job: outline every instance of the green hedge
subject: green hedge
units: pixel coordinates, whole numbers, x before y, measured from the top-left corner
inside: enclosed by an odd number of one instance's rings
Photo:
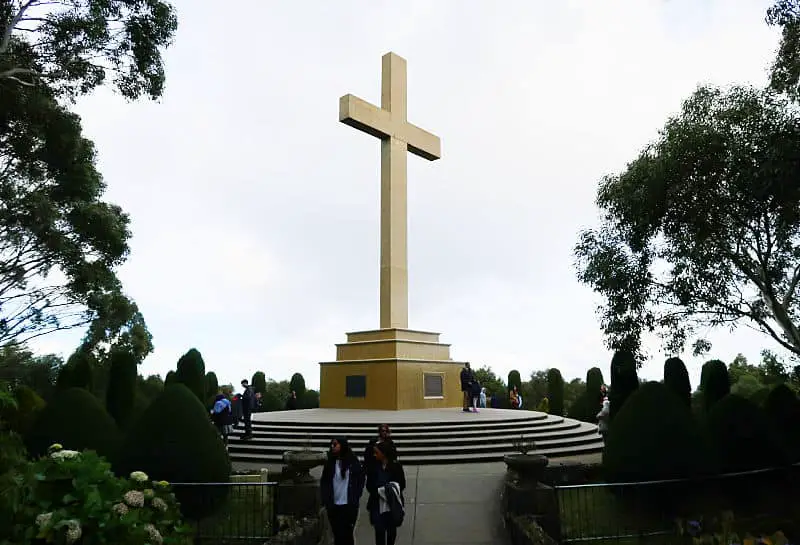
[[[94,450],[101,456],[114,457],[119,446],[120,436],[118,428],[112,417],[107,413],[98,399],[84,388],[70,388],[57,393],[49,404],[40,411],[30,431],[24,439],[30,456],[37,457],[44,455],[52,444],[59,443],[67,450]]]
[[[700,432],[689,410],[681,400],[661,382],[647,382],[631,394],[619,412],[606,438],[603,463],[607,479],[611,482],[623,482],[679,478],[696,476],[704,472],[707,466],[707,452]]]
[[[202,403],[205,403],[206,398],[205,375],[205,365],[202,356],[198,350],[192,348],[180,358],[177,364],[176,374],[176,378],[178,382],[183,384],[193,392]]]
[[[124,476],[135,470],[143,471],[154,479],[183,483],[214,482],[228,482],[231,468],[226,450],[204,407],[195,394],[182,384],[174,384],[169,386],[155,399],[134,424],[128,434],[115,465],[119,474]],[[196,495],[190,489],[181,488],[175,489],[183,514],[189,518],[199,518],[215,512],[225,501],[227,490],[220,486],[218,492],[211,495]]]
[[[779,441],[764,411],[751,401],[734,394],[729,394],[713,404],[706,418],[706,432],[711,448],[713,467],[716,472],[727,473],[774,467],[782,463],[782,453]]]

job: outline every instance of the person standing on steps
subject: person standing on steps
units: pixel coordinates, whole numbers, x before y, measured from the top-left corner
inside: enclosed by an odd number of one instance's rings
[[[472,404],[472,384],[474,381],[474,376],[470,366],[469,362],[466,362],[464,367],[461,371],[460,376],[461,388],[463,396],[463,412],[470,412],[470,408]]]
[[[285,410],[297,410],[298,406],[296,391],[292,390],[289,396],[285,405]]]
[[[346,438],[342,437],[331,440],[328,458],[324,466],[320,480],[320,490],[322,503],[325,508],[334,539],[334,545],[354,545],[354,531],[358,515],[358,509],[365,483],[365,475],[357,457],[353,453]]]
[[[211,417],[227,448],[228,442],[228,438],[232,430],[231,421],[232,414],[231,403],[223,393],[218,393],[215,398],[215,402],[211,411]]]
[[[256,397],[254,389],[245,378],[241,381],[241,385],[244,390],[241,398],[242,410],[242,415],[245,427],[244,435],[242,437],[243,440],[247,440],[252,438],[252,414],[256,406]]]
[[[365,473],[368,475],[373,465],[377,463],[374,452],[374,448],[376,444],[387,441],[392,441],[390,428],[388,424],[381,424],[378,429],[378,436],[371,439],[370,440],[365,448],[363,458],[364,462],[363,462]]]
[[[402,465],[397,461],[396,450],[391,439],[375,444],[374,449],[376,462],[367,476],[367,489],[369,496],[367,503],[367,508],[370,514],[370,522],[375,529],[375,545],[395,545],[398,527],[402,525],[405,513],[403,492],[406,486],[406,480]]]

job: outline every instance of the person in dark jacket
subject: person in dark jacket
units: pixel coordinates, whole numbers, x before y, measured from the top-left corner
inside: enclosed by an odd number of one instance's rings
[[[373,464],[375,464],[376,460],[374,452],[374,447],[377,443],[389,440],[391,440],[391,431],[388,424],[381,424],[378,429],[378,435],[370,440],[365,448],[363,456],[365,473],[368,474]]]
[[[253,387],[249,385],[249,383],[246,379],[241,381],[241,384],[244,390],[241,399],[242,415],[245,427],[245,431],[242,439],[252,439],[252,414],[256,406],[256,395]]]
[[[402,465],[397,461],[396,450],[392,441],[388,440],[377,443],[374,447],[375,456],[377,463],[372,466],[367,478],[366,488],[369,494],[367,508],[370,514],[370,522],[375,529],[375,545],[395,545],[397,529],[402,523],[404,515],[404,499],[403,495],[406,485],[405,475]]]
[[[296,410],[298,405],[296,391],[292,390],[289,396],[285,405],[285,410]]]
[[[472,395],[471,390],[474,380],[474,376],[468,361],[462,370],[461,369],[460,378],[461,388],[463,396],[463,412],[470,412],[470,408],[472,403]]]
[[[354,545],[354,532],[358,514],[358,508],[365,484],[365,477],[360,462],[352,451],[346,438],[341,437],[332,440],[327,460],[323,468],[320,484],[321,500],[327,514],[334,539],[334,545]]]

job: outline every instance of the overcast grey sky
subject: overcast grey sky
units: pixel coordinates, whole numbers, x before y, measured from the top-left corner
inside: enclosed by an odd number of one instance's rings
[[[103,90],[77,104],[87,135],[96,142],[110,200],[119,203],[132,216],[132,253],[120,276],[146,316],[157,349],[142,365],[142,373],[166,373],[185,350],[196,346],[221,380],[235,382],[259,369],[277,380],[302,371],[309,385],[319,385],[318,362],[332,360],[345,332],[378,326],[379,142],[338,122],[338,98],[347,92],[379,104],[381,56],[390,50],[408,59],[408,120],[442,137],[443,158],[433,163],[409,156],[409,231],[410,327],[441,332],[455,359],[490,365],[503,376],[514,367],[524,374],[556,365],[568,379],[599,363],[607,378],[610,355],[604,347],[595,312],[597,298],[576,280],[572,251],[579,230],[596,222],[595,188],[602,175],[624,169],[699,83],[763,83],[779,36],[763,22],[768,0],[507,0],[502,2],[451,0],[359,1],[177,0],[181,28],[166,57],[168,82],[162,102],[130,104]],[[744,329],[714,333],[712,356],[730,361],[739,351],[754,359],[771,341]],[[80,333],[42,338],[36,348],[68,354]],[[664,357],[655,350],[656,358],[641,371],[645,377],[659,378]],[[700,363],[686,355],[695,378]]]

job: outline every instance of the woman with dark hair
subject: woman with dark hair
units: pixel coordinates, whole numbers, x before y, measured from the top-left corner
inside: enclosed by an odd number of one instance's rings
[[[325,507],[334,538],[334,545],[354,545],[354,531],[358,513],[358,508],[365,482],[364,475],[360,462],[353,453],[346,438],[336,438],[331,441],[328,459],[323,468],[320,485],[322,503]]]
[[[375,545],[395,545],[397,529],[402,523],[404,516],[404,501],[403,492],[406,486],[406,482],[403,467],[397,460],[396,450],[391,439],[377,443],[374,447],[374,451],[376,463],[372,464],[367,479],[367,489],[369,493],[367,508],[370,514],[370,521],[375,531]]]

